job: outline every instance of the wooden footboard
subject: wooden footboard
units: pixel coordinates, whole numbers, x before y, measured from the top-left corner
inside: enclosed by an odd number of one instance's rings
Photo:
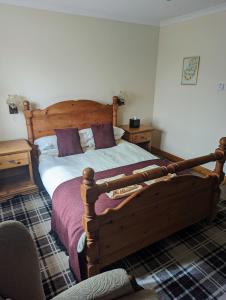
[[[87,236],[86,250],[87,272],[88,277],[99,273],[100,269],[122,258],[178,231],[205,218],[212,220],[215,215],[220,192],[219,185],[224,177],[223,168],[226,157],[226,138],[221,138],[219,147],[214,153],[204,156],[171,164],[166,167],[161,167],[142,173],[125,177],[117,180],[101,184],[95,184],[94,177],[94,171],[88,168],[84,170],[81,191],[84,207],[83,225]],[[102,215],[96,215],[95,210],[95,203],[100,194],[108,192],[113,190],[164,176],[170,173],[174,173],[191,168],[211,161],[216,161],[216,166],[212,174],[204,178],[199,177],[192,175],[183,175],[171,178],[166,181],[161,181],[145,187],[127,198],[118,206],[112,209],[107,209]]]

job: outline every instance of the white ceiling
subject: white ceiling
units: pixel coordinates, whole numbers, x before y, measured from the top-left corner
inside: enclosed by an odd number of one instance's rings
[[[16,5],[35,8],[68,13],[73,14],[89,16],[135,23],[155,25],[165,24],[200,15],[204,15],[215,11],[226,10],[226,0],[173,0],[169,1],[165,0],[0,0],[1,3]]]

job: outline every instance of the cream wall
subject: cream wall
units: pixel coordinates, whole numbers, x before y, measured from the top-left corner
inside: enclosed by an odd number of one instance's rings
[[[226,91],[217,91],[218,82],[226,83],[226,12],[202,17],[161,28],[160,31],[158,61],[156,83],[156,87],[153,118],[154,124],[161,131],[161,139],[155,138],[154,145],[159,146],[164,150],[182,157],[187,158],[194,156],[206,154],[213,151],[216,148],[219,138],[226,135]],[[183,58],[189,56],[197,56],[201,56],[198,80],[197,86],[181,86],[181,77]]]
[[[151,26],[137,25],[120,22],[109,21],[93,18],[8,6],[0,4],[0,38],[1,42],[0,51],[0,140],[27,137],[24,119],[22,113],[18,115],[10,115],[5,102],[8,94],[17,94],[25,96],[39,107],[44,107],[57,101],[65,99],[81,98],[96,99],[106,103],[111,103],[111,98],[121,90],[126,91],[129,98],[126,106],[120,109],[120,122],[127,123],[129,118],[135,114],[146,123],[150,123],[152,118],[159,29]]]

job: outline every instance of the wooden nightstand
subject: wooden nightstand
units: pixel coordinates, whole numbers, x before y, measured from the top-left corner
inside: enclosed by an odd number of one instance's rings
[[[37,191],[38,189],[34,182],[32,166],[30,151],[31,153],[31,148],[26,140],[14,140],[12,141],[4,141],[0,142],[0,201],[6,200],[18,194],[28,194]]]
[[[148,149],[149,142],[151,141],[151,137],[152,133],[154,130],[155,129],[150,126],[142,125],[138,128],[130,128],[129,125],[122,125],[118,127],[120,127],[125,130],[125,133],[123,137],[126,140],[132,143],[137,144],[147,149]]]

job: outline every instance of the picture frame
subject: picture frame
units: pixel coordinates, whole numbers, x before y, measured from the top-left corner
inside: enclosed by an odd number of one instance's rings
[[[194,56],[190,57],[185,57],[183,60],[182,77],[181,81],[181,85],[197,85],[198,76],[200,61],[200,56]]]

